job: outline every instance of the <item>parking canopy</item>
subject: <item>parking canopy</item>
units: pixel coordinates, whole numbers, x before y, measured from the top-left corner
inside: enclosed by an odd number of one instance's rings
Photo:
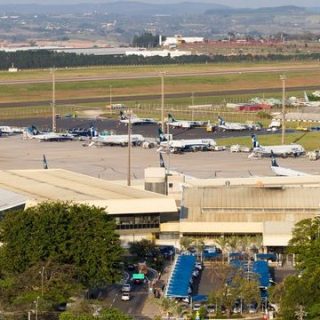
[[[179,298],[185,298],[189,296],[188,289],[190,285],[189,282],[192,277],[192,273],[194,269],[196,261],[196,257],[192,255],[180,255],[177,259],[170,277],[169,279],[168,286],[166,292],[166,297]]]

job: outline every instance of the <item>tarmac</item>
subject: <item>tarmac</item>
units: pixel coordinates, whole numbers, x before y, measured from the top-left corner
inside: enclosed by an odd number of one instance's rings
[[[45,153],[49,168],[61,168],[108,180],[126,180],[128,169],[128,151],[126,147],[112,147],[108,146],[100,147],[84,147],[84,142],[79,141],[53,142],[40,142],[33,140],[23,140],[21,135],[0,138],[0,170],[39,169],[43,167],[42,159]],[[182,173],[199,178],[220,178],[262,176],[270,176],[274,175],[270,168],[271,162],[269,158],[255,159],[248,159],[248,153],[232,153],[228,150],[224,151],[192,152],[180,154],[163,155],[166,166]],[[144,178],[144,169],[150,167],[156,167],[160,166],[159,154],[155,149],[144,149],[140,147],[133,147],[131,154],[131,169],[133,182]],[[116,120],[99,120],[72,118],[57,119],[58,129],[64,130],[76,127],[88,128],[93,123],[99,130],[111,130],[118,134],[123,134],[127,133],[127,127]],[[202,138],[212,138],[245,135],[250,139],[251,131],[239,132],[206,132],[202,127],[192,129],[176,129],[172,130],[175,139]],[[304,156],[297,158],[278,159],[279,165],[311,174],[320,174],[320,161],[311,161]],[[0,121],[0,125],[28,126],[34,124],[43,130],[50,127],[50,119],[29,119]],[[156,138],[159,125],[144,125],[142,126],[134,126],[133,133],[142,134],[146,137]]]
[[[40,142],[33,140],[23,140],[21,136],[0,137],[0,170],[39,169],[43,167],[42,159],[45,154],[49,168],[58,168],[65,169],[107,180],[126,180],[128,171],[128,151],[126,147],[84,147],[82,141],[54,142]],[[270,158],[254,159],[248,159],[248,153],[233,153],[227,151],[193,152],[178,154],[163,155],[165,163],[171,170],[175,170],[185,174],[199,178],[211,178],[263,176],[270,176],[274,175],[270,167]],[[150,167],[160,167],[159,154],[155,149],[144,149],[140,147],[133,147],[131,153],[131,163],[132,181],[144,178],[144,169]],[[278,161],[281,166],[313,174],[320,174],[320,161],[310,161],[305,157],[280,159]]]

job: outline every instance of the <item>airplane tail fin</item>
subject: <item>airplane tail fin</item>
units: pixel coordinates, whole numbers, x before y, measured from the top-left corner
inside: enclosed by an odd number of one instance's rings
[[[275,158],[275,156],[272,150],[271,151],[271,166],[274,167],[279,167],[279,166]]]
[[[48,165],[45,154],[43,154],[43,169],[48,169]]]
[[[256,148],[261,146],[260,145],[257,139],[256,135],[253,134],[251,137],[252,137],[252,148]]]
[[[174,117],[173,118],[172,114],[168,113],[168,121],[169,123],[174,122],[176,121]]]
[[[165,163],[161,152],[160,155],[160,167],[162,168],[166,168]]]
[[[219,116],[218,115],[219,125],[225,125],[225,122],[223,118]]]
[[[30,136],[34,136],[40,134],[40,131],[33,125],[29,127],[26,129],[27,134]]]
[[[304,96],[305,102],[310,102],[309,98],[305,90],[304,92]]]
[[[122,120],[126,120],[127,118],[123,111],[120,111],[120,119]]]
[[[164,134],[161,128],[158,129],[158,134],[160,142],[168,141],[167,140],[167,139]]]

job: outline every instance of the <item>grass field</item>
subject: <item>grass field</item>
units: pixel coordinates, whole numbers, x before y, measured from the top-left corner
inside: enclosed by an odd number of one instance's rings
[[[256,62],[222,63],[184,64],[174,65],[176,64],[164,65],[116,66],[105,66],[78,68],[66,68],[56,69],[56,78],[71,78],[76,77],[80,78],[90,76],[102,76],[128,74],[151,73],[165,71],[169,73],[200,72],[221,71],[255,67],[266,67],[273,68],[282,67],[291,68],[303,66],[304,67],[311,67],[309,66],[319,67],[318,63],[309,61],[307,62],[296,61],[296,62],[291,61],[289,62]],[[0,74],[0,80],[44,79],[51,79],[50,69],[38,69],[34,70],[23,70],[16,73],[10,73],[6,71],[1,71]]]
[[[195,96],[200,92],[251,89],[261,89],[261,95],[264,88],[273,88],[280,93],[281,84],[277,73],[263,72],[265,73],[247,73],[207,76],[196,76],[165,78],[165,93],[190,93],[190,98],[193,92]],[[56,99],[64,99],[96,97],[105,97],[107,101],[110,94],[110,88],[112,96],[118,96],[116,97],[135,95],[160,94],[160,78],[114,80],[106,80],[63,82],[56,84]],[[2,102],[25,101],[36,101],[50,100],[52,95],[52,87],[51,83],[38,83],[36,84],[26,84],[0,85],[0,98]],[[304,71],[297,71],[287,72],[287,87],[294,86],[320,86],[320,72],[313,70],[308,70]],[[302,97],[302,92],[298,95]]]

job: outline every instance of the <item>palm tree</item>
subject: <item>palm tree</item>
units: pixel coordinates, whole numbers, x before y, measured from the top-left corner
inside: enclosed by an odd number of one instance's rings
[[[215,240],[216,246],[217,244],[220,248],[222,252],[222,262],[224,262],[225,253],[229,252],[228,251],[228,238],[223,235],[222,236],[216,239]]]

